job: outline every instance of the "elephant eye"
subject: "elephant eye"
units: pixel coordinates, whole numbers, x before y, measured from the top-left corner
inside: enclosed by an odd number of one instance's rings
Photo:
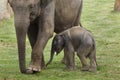
[[[13,1],[8,0],[9,5],[12,7],[13,7]]]
[[[35,4],[30,4],[29,7],[31,9],[33,9],[35,6]]]

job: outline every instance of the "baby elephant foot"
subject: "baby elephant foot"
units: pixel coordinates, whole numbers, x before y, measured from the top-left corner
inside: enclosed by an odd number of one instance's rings
[[[41,71],[41,68],[39,66],[35,66],[31,65],[27,68],[26,73],[27,74],[32,74],[37,73]]]
[[[89,70],[89,66],[83,66],[81,69],[81,71],[88,71]]]
[[[90,70],[88,71],[93,72],[97,72],[97,70],[94,66],[94,69],[93,67],[88,69]]]

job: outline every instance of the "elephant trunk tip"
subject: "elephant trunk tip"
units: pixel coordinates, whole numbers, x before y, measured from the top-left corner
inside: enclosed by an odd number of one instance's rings
[[[25,74],[26,73],[26,69],[22,69],[24,70],[20,70],[20,72]]]

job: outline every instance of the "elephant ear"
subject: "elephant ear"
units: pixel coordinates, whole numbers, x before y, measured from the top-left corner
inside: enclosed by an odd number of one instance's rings
[[[8,0],[8,3],[11,5],[13,2],[13,0]]]
[[[62,42],[62,46],[65,47],[65,40],[66,42],[65,37],[64,35],[60,35],[61,37]]]

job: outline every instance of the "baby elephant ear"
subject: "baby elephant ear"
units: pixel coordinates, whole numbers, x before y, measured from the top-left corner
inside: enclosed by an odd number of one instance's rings
[[[65,35],[60,35],[62,39],[64,46],[66,41]]]
[[[55,41],[57,40],[53,40],[53,42],[52,46],[55,46],[57,42]]]

